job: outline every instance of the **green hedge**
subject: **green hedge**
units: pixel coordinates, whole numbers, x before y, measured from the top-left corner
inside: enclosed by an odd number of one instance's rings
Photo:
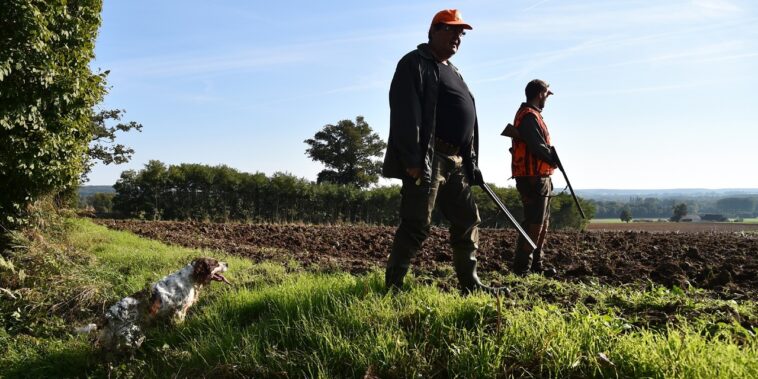
[[[88,65],[94,56],[94,45],[100,23],[101,0],[4,0],[0,8],[0,138],[0,226],[9,227],[23,223],[27,207],[40,198],[63,191],[77,184],[83,169],[91,135],[87,132],[93,106],[103,99],[105,91],[105,74],[94,74]]]
[[[368,189],[361,189],[354,186],[323,183],[319,184],[284,173],[277,173],[269,177],[261,173],[245,173],[226,166],[211,166],[196,164],[182,164],[168,167],[160,161],[151,161],[141,171],[125,170],[114,187],[117,193],[113,200],[113,209],[127,217],[153,219],[271,222],[339,223],[343,222],[393,225],[397,223],[401,197],[399,186],[379,187]],[[552,228],[583,228],[587,221],[581,220],[570,195],[562,194],[552,199]],[[505,216],[479,188],[474,188],[474,195],[479,208],[483,227],[506,227],[510,225]],[[522,213],[521,205],[517,191],[513,188],[492,188],[515,216],[520,220]],[[439,225],[445,222],[441,215],[434,213],[433,222]],[[583,207],[590,216],[594,211],[590,204],[584,203]]]

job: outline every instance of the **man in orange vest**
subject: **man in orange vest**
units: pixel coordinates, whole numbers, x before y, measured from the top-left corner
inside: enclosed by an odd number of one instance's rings
[[[525,218],[521,225],[538,247],[533,250],[522,236],[518,237],[512,270],[518,275],[525,275],[531,272],[552,276],[556,273],[554,269],[544,269],[542,265],[542,250],[548,229],[550,212],[550,199],[552,188],[551,175],[558,164],[554,156],[549,133],[541,114],[547,99],[553,92],[549,90],[549,84],[539,79],[534,79],[528,83],[525,89],[526,102],[521,104],[514,121],[516,132],[510,135],[512,139],[512,175],[516,181],[516,187],[520,195],[523,206]]]

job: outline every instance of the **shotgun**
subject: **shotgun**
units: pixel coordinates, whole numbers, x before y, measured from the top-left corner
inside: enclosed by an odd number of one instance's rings
[[[533,249],[536,249],[537,247],[533,240],[529,236],[523,229],[520,224],[516,221],[514,217],[508,210],[499,198],[491,189],[486,183],[482,182],[480,186],[485,192],[496,204],[500,209],[507,217],[510,221],[516,228],[522,237],[530,244]]]
[[[583,219],[586,219],[586,216],[571,185],[564,168],[557,154],[556,150],[554,146],[551,146],[551,152],[553,157],[556,162],[559,169],[563,175],[569,189],[572,197]],[[509,123],[501,134],[501,135],[512,138],[520,138],[519,130]]]
[[[572,197],[583,219],[586,219],[586,216],[581,206],[568,178],[564,168],[559,158],[556,150],[554,146],[552,146],[551,149],[553,157],[557,163],[558,167],[562,173],[565,180],[570,191]]]

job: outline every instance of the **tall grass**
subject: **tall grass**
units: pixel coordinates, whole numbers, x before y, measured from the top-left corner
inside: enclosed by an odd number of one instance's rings
[[[111,303],[187,263],[195,255],[214,255],[229,262],[231,286],[214,285],[204,293],[184,324],[174,327],[160,325],[149,331],[148,340],[134,358],[107,369],[85,337],[61,333],[40,338],[0,332],[0,348],[9,351],[0,358],[0,377],[63,377],[112,375],[128,377],[309,377],[318,378],[369,377],[393,378],[442,377],[612,377],[713,378],[758,377],[758,341],[753,333],[736,323],[722,322],[713,310],[722,309],[754,319],[756,307],[754,302],[731,303],[707,299],[701,294],[653,287],[642,289],[567,284],[537,277],[506,279],[517,288],[514,299],[496,299],[484,294],[465,297],[413,282],[398,294],[386,293],[380,271],[359,277],[343,274],[322,275],[270,264],[258,264],[221,254],[167,246],[125,233],[112,231],[77,219],[67,241],[89,258],[89,263],[76,269],[77,282],[86,281],[101,289],[96,298]],[[643,315],[653,310],[672,307],[675,303],[676,319],[651,324]]]

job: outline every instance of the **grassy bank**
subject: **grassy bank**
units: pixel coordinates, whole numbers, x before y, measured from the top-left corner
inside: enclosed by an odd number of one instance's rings
[[[398,295],[385,294],[381,272],[359,277],[344,274],[324,275],[305,272],[295,265],[252,264],[248,261],[213,252],[171,247],[122,232],[111,231],[84,220],[71,220],[66,231],[39,241],[31,241],[29,255],[36,257],[42,266],[28,272],[16,288],[3,296],[0,344],[0,377],[99,377],[108,375],[108,370],[90,344],[89,336],[71,334],[72,327],[87,324],[113,302],[148,285],[200,255],[210,255],[229,261],[231,286],[214,284],[190,313],[186,322],[178,327],[159,326],[150,330],[145,344],[135,357],[112,368],[110,374],[122,377],[394,377],[652,377],[711,378],[758,377],[758,342],[752,330],[758,313],[757,303],[716,300],[703,291],[647,287],[608,287],[592,284],[570,284],[532,276],[524,280],[508,276],[503,279],[514,287],[514,297],[500,301],[485,295],[462,297],[413,281]],[[25,261],[18,259],[13,273],[18,274]]]

